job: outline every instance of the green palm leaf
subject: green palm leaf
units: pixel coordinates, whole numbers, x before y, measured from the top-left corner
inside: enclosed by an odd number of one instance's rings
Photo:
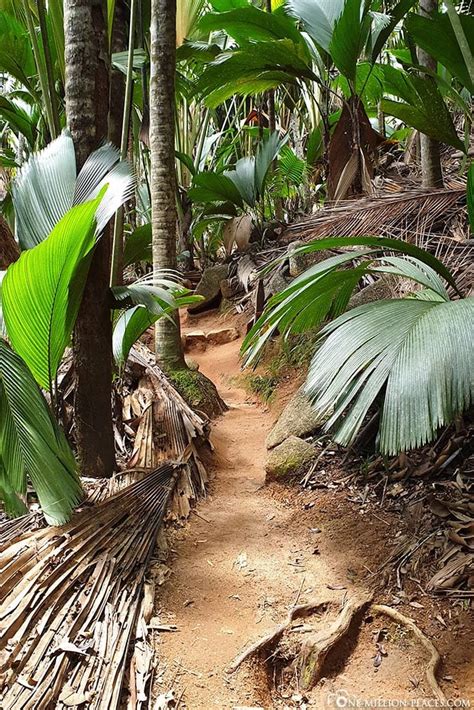
[[[127,360],[130,349],[139,337],[154,323],[161,317],[171,318],[171,313],[177,309],[202,301],[202,296],[194,295],[187,289],[181,286],[175,272],[163,271],[155,275],[148,275],[130,285],[112,288],[112,292],[117,302],[126,301],[133,303],[133,307],[118,314],[115,324],[113,335],[113,351],[116,362],[121,365]]]
[[[270,14],[251,5],[246,7],[238,8],[226,12],[206,14],[199,22],[199,28],[206,34],[216,31],[223,30],[240,44],[249,40],[263,41],[268,40],[289,38],[296,43],[302,42],[302,38],[295,26],[295,22],[279,10]]]
[[[381,395],[383,399],[379,445],[382,452],[389,455],[420,446],[433,438],[438,428],[469,406],[474,396],[474,360],[472,348],[474,313],[474,297],[455,301],[440,301],[409,299],[398,299],[367,304],[354,309],[340,316],[321,331],[322,344],[314,356],[308,376],[306,390],[319,413],[333,412],[326,425],[328,429],[337,425],[335,440],[344,445],[351,444],[359,430],[369,409]]]
[[[27,89],[33,91],[33,86],[30,79],[36,72],[36,68],[32,49],[27,29],[16,19],[6,12],[0,11],[0,35],[1,39],[0,48],[0,72],[9,74],[19,82]]]
[[[16,235],[20,244],[23,249],[31,248],[43,241],[72,206],[93,199],[107,184],[108,188],[97,215],[97,228],[99,232],[128,197],[133,189],[133,180],[128,163],[119,160],[119,151],[109,143],[101,147],[89,156],[76,179],[76,165],[73,141],[69,133],[65,130],[57,139],[53,141],[43,150],[33,155],[22,167],[13,185],[13,194],[16,217]]]
[[[382,65],[385,83],[385,91],[402,99],[402,101],[395,101],[391,99],[383,99],[380,106],[384,112],[401,120],[410,126],[435,139],[464,151],[464,146],[457,134],[449,111],[435,82],[431,80],[413,74],[409,74],[390,65]]]
[[[68,520],[75,505],[80,501],[82,494],[73,456],[65,437],[52,417],[48,406],[39,388],[22,359],[10,349],[4,340],[0,339],[0,468],[0,495],[4,496],[10,513],[18,514],[23,511],[15,494],[25,495],[28,478],[33,485],[48,523],[58,525]]]
[[[96,242],[96,213],[102,198],[102,194],[96,199],[72,208],[59,222],[48,237],[34,248],[23,252],[18,260],[9,267],[2,284],[3,314],[9,338],[16,352],[24,359],[40,386],[50,389],[63,353],[69,342],[79,307],[90,257]]]
[[[160,316],[155,313],[151,313],[144,307],[140,306],[136,306],[132,308],[122,312],[117,319],[113,333],[113,353],[115,361],[119,365],[123,365],[127,360],[131,348],[141,335],[152,325],[157,321]]]
[[[430,17],[424,17],[418,14],[413,13],[407,16],[405,23],[406,28],[413,37],[417,45],[421,47],[428,53],[436,59],[473,94],[474,90],[474,85],[471,79],[468,68],[448,15],[444,13],[435,14]],[[472,54],[474,54],[474,17],[467,15],[460,14],[459,19]]]

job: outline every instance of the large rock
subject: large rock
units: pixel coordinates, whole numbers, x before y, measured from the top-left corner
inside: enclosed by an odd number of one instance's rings
[[[264,296],[266,301],[271,297],[276,294],[286,289],[289,284],[291,283],[291,279],[283,273],[280,269],[277,269],[268,277],[264,280]]]
[[[290,244],[288,248],[289,264],[289,273],[291,277],[297,277],[313,265],[317,264],[334,255],[335,254],[327,250],[319,250],[308,253],[298,254],[293,253],[300,247],[303,246],[308,242],[300,241],[295,241]]]
[[[304,387],[301,387],[287,404],[273,428],[268,435],[266,441],[267,448],[270,449],[278,445],[289,436],[304,436],[310,434],[323,425],[326,420],[318,415],[310,403],[308,398],[304,392]]]
[[[239,338],[239,334],[238,330],[234,327],[226,327],[223,328],[212,330],[207,333],[207,340],[208,342],[216,345],[229,343]]]
[[[394,298],[397,293],[397,278],[388,274],[382,276],[373,283],[363,288],[352,296],[349,302],[348,308],[354,308],[358,306],[367,304],[375,301]]]
[[[265,467],[267,481],[282,479],[299,472],[315,458],[317,452],[314,446],[300,438],[295,436],[290,436],[272,450],[269,454]]]
[[[220,304],[222,298],[221,287],[221,282],[228,277],[228,264],[217,264],[204,270],[201,279],[196,287],[195,294],[203,296],[203,300],[188,308],[188,312],[192,314],[196,314],[207,310],[211,308],[217,308]]]
[[[192,349],[205,350],[207,345],[207,338],[205,333],[201,330],[197,330],[186,333],[183,335],[184,345],[185,350]]]

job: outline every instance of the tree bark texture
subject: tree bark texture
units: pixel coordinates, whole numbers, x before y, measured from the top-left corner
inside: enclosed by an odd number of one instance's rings
[[[112,327],[109,297],[110,253],[110,233],[107,228],[94,253],[74,333],[74,361],[76,377],[75,406],[75,432],[81,476],[108,477],[112,475],[115,465],[115,459],[111,401],[112,367]],[[74,141],[78,171],[89,155],[107,137],[109,105],[109,66],[107,48],[105,1],[100,0],[65,0],[66,112],[68,125]]]
[[[420,135],[420,146],[423,187],[443,187],[443,177],[440,156],[440,146],[439,142],[422,133]],[[419,47],[417,51],[419,64],[436,73],[437,67],[437,61],[423,50]],[[438,4],[437,0],[420,0],[420,14],[424,16],[429,16],[432,12],[437,10]],[[434,81],[431,77],[427,76],[426,81]]]
[[[153,259],[155,273],[162,269],[177,269],[176,253],[177,225],[176,194],[174,113],[175,97],[176,35],[176,0],[151,0],[151,64],[150,87],[150,138]],[[155,332],[155,346],[157,361],[166,373],[185,368],[180,334],[179,321],[177,316],[173,322],[163,318],[157,321]]]
[[[123,73],[117,69],[111,69],[110,80],[110,107],[108,119],[108,135],[109,139],[116,147],[120,147],[121,142],[123,113],[124,109],[125,87],[125,77]],[[112,53],[127,51],[127,9],[124,0],[115,0],[115,8],[112,32],[111,49]]]

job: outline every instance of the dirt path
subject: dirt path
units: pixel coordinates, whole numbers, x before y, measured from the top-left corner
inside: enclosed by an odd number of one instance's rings
[[[230,677],[225,671],[227,666],[249,641],[257,639],[282,620],[293,603],[313,599],[342,601],[343,597],[357,587],[366,589],[366,583],[354,570],[358,564],[351,551],[334,538],[328,525],[327,539],[320,540],[319,519],[327,510],[303,512],[303,504],[285,498],[280,489],[264,487],[265,438],[275,416],[234,383],[239,371],[238,353],[240,341],[234,342],[191,354],[203,373],[213,379],[230,410],[213,424],[212,440],[215,447],[211,491],[192,516],[189,524],[173,538],[170,579],[159,590],[156,612],[164,624],[176,624],[178,632],[160,634],[158,651],[160,663],[156,693],[165,692],[172,686],[182,698],[179,706],[195,710],[260,706],[265,708],[285,706],[269,704],[268,696],[247,667]],[[334,658],[335,677],[312,695],[309,703],[325,708],[328,693],[342,687],[349,692],[370,692],[370,696],[394,698],[423,696],[423,673],[416,650],[409,646],[391,650],[390,664],[385,663],[374,675],[373,638],[368,627],[346,672],[341,679],[338,660]],[[205,330],[217,325],[204,320],[197,326]],[[414,690],[413,677],[420,685]],[[300,707],[290,702],[286,707]]]

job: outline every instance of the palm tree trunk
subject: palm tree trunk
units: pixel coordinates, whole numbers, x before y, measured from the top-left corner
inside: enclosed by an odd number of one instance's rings
[[[176,251],[177,223],[176,196],[174,114],[175,96],[176,36],[176,0],[152,0],[151,7],[150,130],[151,188],[153,251],[154,270],[167,269],[177,269]],[[177,316],[172,323],[167,319],[161,319],[156,323],[155,338],[155,346],[157,361],[167,373],[185,368],[180,334],[179,321]]]
[[[112,329],[109,296],[110,254],[110,233],[106,232],[95,249],[74,334],[74,361],[76,377],[75,409],[76,439],[81,475],[94,477],[107,477],[112,475],[115,465],[111,402],[112,364]],[[107,137],[109,78],[105,15],[105,3],[100,0],[65,0],[66,113],[68,125],[74,141],[78,171],[90,154]]]
[[[420,146],[423,187],[443,187],[443,177],[440,156],[440,146],[439,142],[424,134],[420,134]],[[417,52],[418,56],[418,60],[421,65],[432,71],[436,72],[437,68],[437,61],[422,49],[418,48]],[[429,16],[433,11],[437,10],[438,4],[438,0],[420,0],[420,15]],[[431,77],[427,76],[426,81],[434,81]]]

